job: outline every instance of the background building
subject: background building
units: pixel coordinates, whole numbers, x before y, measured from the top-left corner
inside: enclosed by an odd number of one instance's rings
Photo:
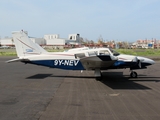
[[[49,46],[64,46],[65,44],[65,39],[59,38],[59,35],[57,34],[51,34],[47,35],[44,35],[44,39],[46,40],[46,45]]]
[[[77,46],[81,45],[80,40],[81,39],[79,34],[69,34],[68,39],[64,38],[60,38],[59,34],[51,34],[47,35],[44,35],[44,39],[46,40],[46,46],[49,47],[49,46],[53,48],[57,48],[58,47],[62,48],[67,47]]]
[[[60,39],[59,34],[47,34],[49,35],[44,35],[44,38],[41,38],[29,37],[33,42],[38,44],[42,46],[53,48],[61,47],[62,48],[72,46],[80,45],[80,39],[81,39],[79,34],[69,34],[68,38],[67,39],[63,38],[61,38]],[[5,37],[7,38],[0,39],[0,46],[14,46],[14,42],[12,38],[13,37]],[[27,33],[29,32],[25,31],[27,35],[29,34]]]
[[[14,40],[13,42],[12,38],[6,37],[7,38],[0,39],[0,46],[14,46]]]

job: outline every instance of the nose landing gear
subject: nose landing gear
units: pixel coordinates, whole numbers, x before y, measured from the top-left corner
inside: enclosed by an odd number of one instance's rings
[[[131,71],[130,76],[132,78],[137,78],[138,75],[137,72],[133,71]]]

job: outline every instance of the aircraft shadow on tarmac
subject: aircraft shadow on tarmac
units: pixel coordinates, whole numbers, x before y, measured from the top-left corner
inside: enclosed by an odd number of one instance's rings
[[[122,89],[126,90],[125,89],[141,90],[152,89],[148,87],[141,84],[139,83],[142,82],[160,82],[160,77],[152,77],[143,75],[139,75],[139,77],[137,78],[130,78],[128,74],[128,77],[127,75],[123,75],[123,72],[102,72],[102,76],[103,76],[102,80],[99,82],[101,82],[109,87],[113,89]],[[75,76],[61,75],[45,74],[35,74],[35,75],[25,78],[28,79],[44,79],[48,77],[52,77],[54,78],[58,77],[59,79],[59,77],[64,78],[75,78],[76,81],[76,78],[86,78],[86,80],[92,80],[96,78],[93,76]]]
[[[142,82],[160,82],[160,77],[152,77],[144,75],[139,75],[139,77],[137,78],[130,78],[129,74],[127,77],[127,75],[123,75],[123,72],[104,72],[102,73],[103,77],[101,81],[104,84],[113,89],[126,89],[141,90],[152,89],[148,87],[141,84],[139,83]]]
[[[64,75],[60,75],[46,74],[35,74],[35,75],[25,78],[28,79],[44,79],[48,77],[55,77],[68,78],[82,78],[91,79],[92,77],[92,79],[96,77],[92,76],[72,76]]]
[[[44,79],[51,76],[53,74],[35,74],[35,75],[25,78],[27,79]]]

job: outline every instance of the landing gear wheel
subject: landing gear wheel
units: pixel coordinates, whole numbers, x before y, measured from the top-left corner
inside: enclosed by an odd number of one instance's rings
[[[97,82],[98,81],[101,81],[102,79],[102,77],[96,77]]]
[[[137,73],[134,71],[133,70],[130,74],[130,77],[133,78],[137,78]]]
[[[96,79],[97,81],[101,81],[102,79],[102,73],[100,71],[100,76],[97,76]]]
[[[100,70],[98,69],[96,69],[95,72],[95,76],[97,81],[101,81],[102,79],[102,74]]]

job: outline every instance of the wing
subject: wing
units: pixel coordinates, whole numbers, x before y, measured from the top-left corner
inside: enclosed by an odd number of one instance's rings
[[[109,55],[102,55],[104,56],[98,55],[100,56],[94,56],[84,57],[80,58],[80,60],[83,66],[86,70],[95,70],[96,69],[105,70],[109,68],[111,66],[117,61],[117,57]]]

